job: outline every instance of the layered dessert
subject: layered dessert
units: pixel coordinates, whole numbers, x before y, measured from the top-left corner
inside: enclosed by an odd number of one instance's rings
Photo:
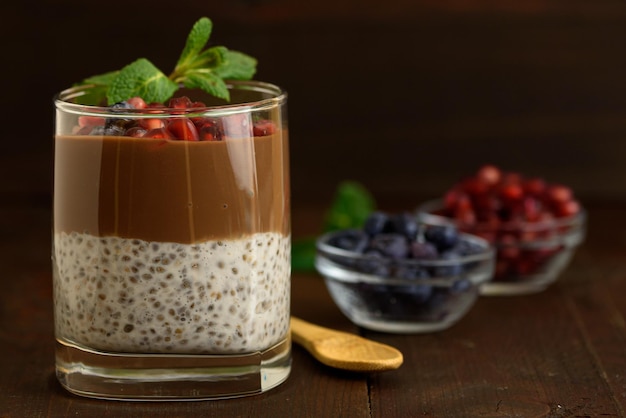
[[[117,120],[79,119],[71,133],[58,135],[55,140],[54,262],[55,321],[57,339],[68,343],[106,352],[212,354],[249,353],[267,349],[287,338],[289,327],[290,288],[290,235],[287,133],[279,123],[235,114],[218,119],[189,118],[178,115],[155,122],[145,118],[130,122],[123,118]]]

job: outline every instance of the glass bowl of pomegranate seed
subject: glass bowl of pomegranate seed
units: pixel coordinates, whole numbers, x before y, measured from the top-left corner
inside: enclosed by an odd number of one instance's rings
[[[495,257],[493,248],[482,238],[462,233],[453,225],[431,226],[426,227],[418,224],[414,215],[409,213],[389,214],[382,212],[373,212],[367,219],[362,229],[347,229],[329,232],[318,238],[315,265],[319,273],[323,276],[330,295],[341,311],[355,324],[371,330],[393,333],[420,333],[444,330],[459,321],[477,301],[480,287],[492,278]]]
[[[454,224],[461,231],[482,237],[496,248],[496,261],[493,280],[483,286],[480,292],[485,295],[512,295],[536,293],[544,290],[558,279],[573,257],[578,246],[584,241],[586,232],[586,212],[574,195],[570,188],[561,184],[552,184],[539,177],[525,177],[517,173],[505,172],[493,165],[485,165],[471,176],[459,182],[446,192],[443,199],[427,201],[417,209],[417,220],[428,225]]]

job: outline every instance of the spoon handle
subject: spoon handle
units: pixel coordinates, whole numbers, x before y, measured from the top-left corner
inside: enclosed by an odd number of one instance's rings
[[[291,316],[291,332],[292,340],[304,348],[320,362],[329,366],[346,370],[364,372],[391,370],[398,368],[403,362],[403,354],[393,347],[363,338],[357,335],[312,324],[293,316]]]
[[[338,332],[324,327],[313,324],[291,315],[291,330],[292,340],[298,344],[303,346],[309,349],[315,339],[320,339],[327,338]]]

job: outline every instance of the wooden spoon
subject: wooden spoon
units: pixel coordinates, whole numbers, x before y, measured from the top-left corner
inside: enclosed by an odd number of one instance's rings
[[[312,324],[292,316],[291,321],[291,330],[292,340],[303,347],[322,363],[332,367],[359,372],[373,372],[397,369],[403,363],[403,356],[401,352],[393,347],[357,336],[353,334],[326,328]]]

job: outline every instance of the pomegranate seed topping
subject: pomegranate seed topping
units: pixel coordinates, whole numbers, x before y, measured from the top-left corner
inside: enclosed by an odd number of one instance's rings
[[[74,133],[77,135],[89,135],[92,131],[94,127],[92,126],[87,125],[77,129]]]
[[[501,177],[501,173],[500,169],[493,165],[485,165],[478,170],[475,177],[481,182],[488,185],[494,185],[500,182]]]
[[[199,136],[195,126],[192,121],[186,118],[177,118],[172,120],[168,124],[168,129],[176,138],[180,140],[191,141],[199,141]]]
[[[253,136],[265,136],[270,135],[274,133],[276,129],[275,125],[272,121],[268,120],[261,120],[254,123],[253,128]]]
[[[203,119],[201,123],[196,124],[200,141],[218,141],[222,139],[222,130],[221,132],[219,121],[215,120],[207,119]]]
[[[139,121],[139,125],[143,128],[149,131],[150,130],[162,128],[165,126],[164,122],[162,119],[154,118],[151,118],[147,119],[142,119]]]
[[[144,138],[163,139],[177,139],[172,136],[172,135],[167,129],[162,127],[163,128],[158,128],[150,130],[144,135]]]
[[[165,109],[166,107],[164,104],[156,102],[152,102],[148,104],[146,108],[151,109]]]
[[[93,116],[80,116],[78,119],[78,124],[80,127],[91,126],[89,127],[98,126],[104,126],[105,124],[105,118],[101,117]]]
[[[190,99],[186,96],[182,96],[180,97],[176,97],[169,100],[168,106],[169,108],[180,109],[186,109],[192,107],[192,103]]]
[[[145,109],[147,106],[146,102],[140,97],[133,97],[127,100],[127,101],[133,108],[138,109]]]
[[[126,130],[125,135],[128,136],[138,138],[144,137],[148,131],[145,129],[139,126],[135,126],[130,128]]]
[[[233,115],[225,116],[222,120],[224,132],[225,136],[232,138],[248,138],[252,136],[252,125],[250,117],[248,114],[235,114]]]

